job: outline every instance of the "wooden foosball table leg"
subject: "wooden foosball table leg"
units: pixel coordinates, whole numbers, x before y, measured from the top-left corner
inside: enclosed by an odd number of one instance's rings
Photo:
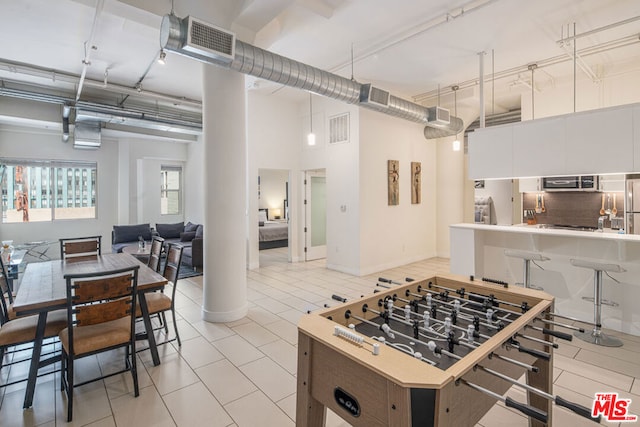
[[[532,364],[539,369],[537,373],[527,372],[527,384],[548,393],[552,393],[552,387],[553,357],[550,361],[539,359]],[[529,418],[530,422],[530,427],[543,427],[552,425],[552,418],[553,408],[552,401],[544,398],[531,392],[527,392],[528,396],[529,404],[547,413],[548,419],[547,425],[533,418]],[[553,337],[545,336],[545,339],[551,341]],[[545,350],[550,351],[547,347]]]
[[[312,397],[310,385],[311,347],[312,343],[310,338],[306,334],[299,333],[298,338],[298,357],[297,380],[296,427],[324,427],[326,418],[326,407],[317,400]]]

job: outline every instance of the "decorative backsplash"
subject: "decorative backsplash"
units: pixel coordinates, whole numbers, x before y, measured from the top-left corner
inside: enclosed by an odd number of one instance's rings
[[[605,193],[599,192],[569,191],[567,192],[539,192],[523,193],[523,209],[535,210],[538,197],[542,195],[545,211],[535,214],[536,224],[555,224],[597,227],[604,194],[605,200],[605,209],[613,209],[614,193],[616,198],[617,217],[623,217],[624,211],[624,192],[609,192]],[[604,227],[611,227],[608,218]],[[538,200],[538,207],[542,207]]]

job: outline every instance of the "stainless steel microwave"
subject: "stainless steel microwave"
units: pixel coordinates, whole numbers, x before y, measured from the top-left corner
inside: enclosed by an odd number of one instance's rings
[[[598,191],[598,176],[594,175],[582,175],[580,176],[545,177],[542,178],[542,190],[547,191]]]

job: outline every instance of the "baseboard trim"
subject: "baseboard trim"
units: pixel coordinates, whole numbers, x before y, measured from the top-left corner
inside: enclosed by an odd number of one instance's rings
[[[235,310],[225,312],[221,312],[207,311],[203,306],[202,311],[202,320],[213,323],[224,323],[236,321],[241,319],[247,315],[248,311],[248,304],[245,303],[243,306]]]

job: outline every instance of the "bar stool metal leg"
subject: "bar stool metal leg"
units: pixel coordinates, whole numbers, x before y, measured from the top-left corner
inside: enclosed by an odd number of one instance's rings
[[[505,249],[504,254],[508,257],[522,258],[523,262],[523,279],[522,286],[526,288],[534,289],[539,290],[543,290],[543,288],[539,286],[533,285],[531,282],[531,262],[540,261],[547,261],[551,258],[545,256],[540,253],[521,250],[513,249]],[[517,286],[521,283],[516,283]]]
[[[589,332],[575,332],[574,336],[584,341],[601,346],[612,347],[619,347],[623,346],[623,342],[618,338],[606,335],[601,330],[602,300],[602,270],[594,270],[594,321],[595,325],[593,330]]]
[[[539,290],[544,290],[544,288],[536,285],[531,284],[531,271],[530,266],[531,260],[529,259],[524,259],[523,276],[523,286],[526,288],[534,289]]]

